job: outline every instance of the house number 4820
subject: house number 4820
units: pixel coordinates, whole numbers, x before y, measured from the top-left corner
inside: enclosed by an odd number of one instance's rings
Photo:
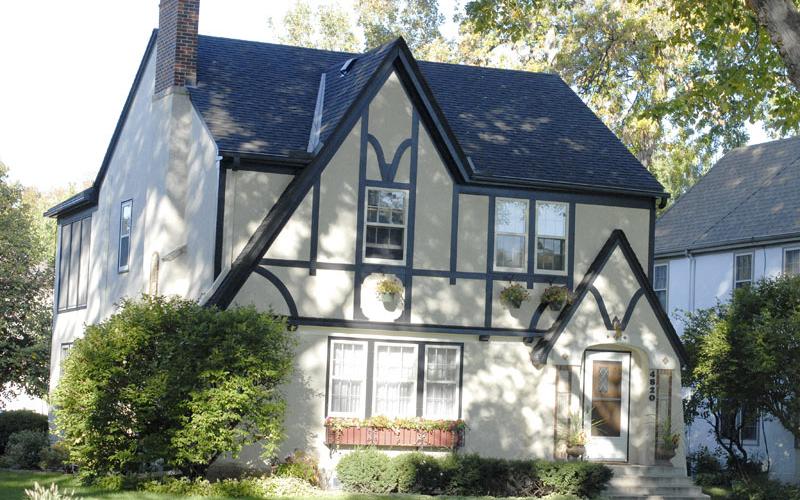
[[[656,400],[656,371],[651,369],[649,380],[649,399],[651,402]]]

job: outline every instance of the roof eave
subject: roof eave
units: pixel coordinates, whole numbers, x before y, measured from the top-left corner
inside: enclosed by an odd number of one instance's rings
[[[480,184],[511,186],[519,187],[521,186],[534,189],[542,189],[564,191],[575,191],[645,197],[661,199],[667,199],[671,195],[665,191],[643,190],[627,188],[616,188],[599,186],[583,183],[561,182],[535,180],[509,176],[500,178],[499,177],[480,175],[474,175],[470,178],[473,183]]]
[[[683,248],[660,251],[655,252],[655,258],[664,258],[682,256],[688,253],[692,254],[699,253],[708,253],[752,246],[759,246],[765,244],[777,244],[785,242],[791,242],[800,240],[800,232],[792,232],[773,235],[745,238],[720,242],[704,245],[699,245]]]
[[[78,193],[45,211],[43,217],[59,218],[74,212],[80,210],[96,205],[97,200],[95,187],[93,186]]]

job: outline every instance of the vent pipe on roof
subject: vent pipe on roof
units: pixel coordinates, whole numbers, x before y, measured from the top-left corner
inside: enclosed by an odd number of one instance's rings
[[[156,95],[172,87],[183,87],[196,85],[197,47],[198,36],[199,6],[200,0],[161,0],[159,7],[159,27],[157,45],[155,86],[154,91]]]
[[[357,58],[351,58],[346,61],[345,62],[340,69],[340,76],[344,76],[350,71],[357,60]]]

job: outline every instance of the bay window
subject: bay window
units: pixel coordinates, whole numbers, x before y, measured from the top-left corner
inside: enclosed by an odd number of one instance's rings
[[[528,201],[519,199],[497,199],[495,209],[495,269],[511,270],[524,272],[526,270],[527,254]]]
[[[459,419],[462,345],[422,342],[407,342],[372,340],[333,339],[329,342],[327,416],[362,418],[379,415],[391,418],[422,417],[432,419]]]
[[[536,270],[559,274],[566,272],[567,232],[567,222],[568,204],[552,202],[538,202],[536,206]]]

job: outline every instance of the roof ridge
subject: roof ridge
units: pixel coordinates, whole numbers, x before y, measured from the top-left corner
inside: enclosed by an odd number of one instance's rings
[[[198,34],[198,37],[236,42],[247,43],[277,47],[282,47],[298,49],[311,51],[335,55],[359,55],[364,53],[358,52],[353,53],[341,51],[336,51],[325,49],[321,49],[313,47],[307,47],[276,42],[253,40],[223,36],[203,34]]]
[[[763,179],[753,189],[750,193],[707,228],[696,238],[691,241],[689,245],[690,247],[696,243],[703,237],[707,235],[713,229],[746,203],[765,187],[767,183],[771,181],[783,173],[787,169],[800,162],[800,154],[795,159],[782,166],[771,175]]]

